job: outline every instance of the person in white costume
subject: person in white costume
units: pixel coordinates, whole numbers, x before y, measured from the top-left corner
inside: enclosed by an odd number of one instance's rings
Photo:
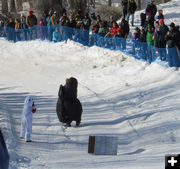
[[[24,106],[23,108],[21,120],[21,128],[20,137],[22,140],[25,136],[25,141],[27,142],[31,142],[32,125],[33,115],[33,113],[37,112],[36,111],[36,109],[33,99],[29,96],[25,98]]]

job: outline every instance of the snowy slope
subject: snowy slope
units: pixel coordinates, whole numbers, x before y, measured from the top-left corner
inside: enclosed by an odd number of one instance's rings
[[[174,153],[180,153],[180,117],[179,113],[180,107],[180,91],[179,87],[180,79],[180,72],[173,69],[163,67],[155,63],[148,65],[146,63],[138,61],[117,51],[111,51],[96,47],[85,47],[72,41],[55,43],[37,41],[12,43],[0,39],[0,50],[1,54],[0,65],[0,125],[5,136],[10,156],[10,169],[69,169],[73,168],[86,169],[151,169],[164,169],[164,158],[165,154]],[[55,108],[57,100],[57,94],[60,84],[64,84],[66,77],[75,76],[79,80],[78,92],[78,96],[83,105],[83,110],[82,125],[78,128],[65,129],[58,120],[55,112]],[[87,153],[89,135],[95,135],[118,136],[118,156],[95,156]],[[28,95],[33,96],[38,109],[34,117],[32,139],[33,143],[27,143],[19,139],[20,121],[24,98]],[[162,6],[165,11],[167,9],[165,16],[170,16],[170,11],[178,11],[179,7],[179,1],[175,0]],[[172,14],[172,19],[166,22],[176,21],[178,24],[180,19],[174,14]],[[171,9],[171,6],[176,9]]]

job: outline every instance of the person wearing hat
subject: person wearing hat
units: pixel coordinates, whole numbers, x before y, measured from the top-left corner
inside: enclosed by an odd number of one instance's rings
[[[76,121],[76,126],[79,126],[81,121],[82,110],[82,106],[81,103],[77,97],[77,92],[78,82],[76,78],[72,77],[67,79],[66,78],[66,83],[64,86],[62,85],[61,84],[59,90],[58,95],[58,99],[56,107],[56,110],[59,121],[63,123],[66,123],[66,126],[69,127],[71,126],[71,122],[74,121]]]
[[[165,20],[161,19],[159,21],[159,26],[157,32],[157,36],[158,36],[157,40],[158,46],[159,49],[158,49],[160,57],[161,60],[165,61],[166,59],[166,51],[165,47],[166,49],[166,44],[165,37],[169,29],[164,23],[164,21]]]
[[[176,47],[180,50],[180,32],[177,26],[172,22],[170,25],[170,32],[172,32],[174,39]]]
[[[37,17],[32,13],[35,13],[31,10],[29,10],[29,15],[27,16],[26,23],[28,27],[28,28],[32,28],[32,27],[37,25]]]
[[[37,29],[36,31],[37,27],[37,17],[32,13],[35,13],[31,10],[29,10],[29,14],[26,19],[26,23],[28,27],[29,31],[29,35],[31,40],[33,39],[33,35],[35,35],[35,40],[37,37]]]
[[[165,41],[166,39],[168,50],[167,48],[168,52],[168,55],[167,60],[170,68],[171,67],[175,67],[176,69],[177,70],[180,65],[179,55],[179,51],[177,47],[177,46],[179,39],[178,34],[178,30],[176,30],[175,24],[172,22],[170,25],[170,29],[167,33],[165,37]]]
[[[54,27],[58,24],[58,20],[57,13],[55,10],[52,16],[51,16],[48,22],[48,26],[50,26]]]
[[[49,40],[52,41],[53,35],[53,31],[54,33],[56,26],[57,28],[58,22],[58,20],[57,13],[58,12],[54,11],[52,16],[50,17],[48,22],[48,26]]]

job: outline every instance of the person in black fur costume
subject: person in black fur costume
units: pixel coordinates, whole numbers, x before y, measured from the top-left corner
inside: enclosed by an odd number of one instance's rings
[[[82,106],[80,101],[78,100],[77,96],[77,92],[78,82],[76,78],[72,77],[71,78],[66,80],[66,84],[64,86],[62,85],[61,84],[59,89],[58,96],[58,102],[57,100],[56,110],[59,121],[63,123],[66,123],[66,126],[70,127],[72,121],[76,121],[76,126],[79,126],[81,121],[82,110]]]

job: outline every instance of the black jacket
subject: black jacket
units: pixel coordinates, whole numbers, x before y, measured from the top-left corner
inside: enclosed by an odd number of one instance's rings
[[[128,5],[127,12],[131,14],[134,14],[137,8],[136,2],[134,0],[133,2],[129,2]]]
[[[128,0],[122,0],[121,4],[123,8],[123,9],[127,10],[128,2]]]
[[[165,37],[165,40],[167,43],[168,48],[171,48],[177,46],[178,48],[179,39],[180,37],[179,32],[175,27],[174,29],[168,32]]]
[[[141,33],[138,40],[141,42],[146,42],[146,32],[142,33]]]
[[[147,9],[146,7],[146,12],[152,13],[151,14],[151,18],[154,18],[157,12],[157,8],[156,5],[152,4],[148,4]]]
[[[61,84],[58,95],[59,97],[57,103],[56,109],[57,115],[59,119],[59,121],[65,123],[74,121],[79,122],[81,121],[82,110],[82,106],[80,102],[77,98],[77,91],[78,83],[76,79],[72,77],[66,82],[65,86],[62,86]]]
[[[124,19],[123,19],[120,24],[120,26],[123,31],[122,36],[123,38],[127,38],[128,35],[130,30],[128,22]]]
[[[0,169],[8,169],[9,161],[9,157],[5,142],[3,136],[1,132],[1,129],[0,132]]]

